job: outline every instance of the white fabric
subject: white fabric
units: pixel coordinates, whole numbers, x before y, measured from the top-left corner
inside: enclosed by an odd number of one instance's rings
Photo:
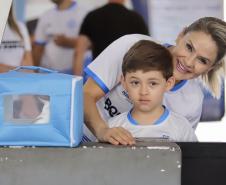
[[[20,38],[20,37],[15,31],[10,28],[8,24],[6,24],[6,26],[2,41],[2,42],[0,45],[0,63],[12,66],[20,66],[23,59],[24,53],[26,51],[31,51],[31,47],[29,35],[27,29],[23,23],[19,22],[17,24],[23,38]]]
[[[108,88],[109,92],[97,102],[97,106],[100,113],[104,120],[106,121],[110,118],[127,111],[131,109],[132,105],[129,100],[126,92],[123,88],[120,83],[121,71],[121,67],[124,55],[129,49],[133,45],[140,40],[153,40],[151,37],[143,35],[137,34],[130,34],[122,37],[115,41],[109,46],[88,66],[88,70],[92,71],[91,76],[98,84],[103,84]],[[195,128],[200,118],[201,114],[203,95],[198,83],[196,83],[196,80],[190,80],[177,90],[172,92],[167,93],[164,99],[164,103],[167,108],[177,113],[182,115],[189,120],[192,127]],[[100,78],[97,81],[96,77]]]
[[[180,88],[175,91],[169,91],[165,93],[163,103],[168,109],[178,113],[183,116],[187,118],[187,119],[191,124],[191,125],[194,129],[196,128],[201,116],[202,111],[202,107],[204,96],[198,81],[195,79],[191,80],[189,80]]]
[[[77,3],[72,5],[72,6],[65,10],[60,10],[56,8],[52,9],[48,11],[39,19],[36,31],[35,32],[35,42],[38,44],[45,45],[45,49],[44,54],[41,60],[41,66],[48,68],[50,68],[61,71],[65,70],[72,69],[72,62],[73,58],[74,48],[67,48],[61,47],[56,45],[53,40],[53,36],[57,34],[63,34],[68,37],[74,37],[78,36],[79,30],[82,22],[87,12],[85,8],[81,6]]]
[[[194,132],[194,131],[188,121],[183,117],[175,113],[171,112],[169,114],[162,122],[156,125],[134,125],[128,118],[128,112],[125,112],[113,118],[108,121],[109,127],[122,127],[131,132],[132,136],[136,138],[144,137],[159,138],[167,139],[171,141],[184,142],[184,141],[188,142],[188,141],[192,142],[197,141],[197,138]]]
[[[39,99],[44,105],[40,114],[35,119],[34,123],[39,124],[45,124],[49,123],[50,117],[50,105],[49,100],[45,100],[40,98]]]

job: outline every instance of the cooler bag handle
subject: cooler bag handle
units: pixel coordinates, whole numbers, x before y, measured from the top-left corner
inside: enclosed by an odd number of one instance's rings
[[[18,67],[14,68],[16,69],[10,70],[12,71],[27,70],[34,70],[39,72],[48,73],[57,73],[57,71],[55,70],[53,70],[41,67],[35,66],[20,66]]]

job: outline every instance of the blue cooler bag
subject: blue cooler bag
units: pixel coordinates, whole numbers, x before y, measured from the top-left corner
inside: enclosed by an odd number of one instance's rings
[[[80,143],[82,138],[83,112],[83,91],[82,93],[83,82],[82,77],[75,76],[57,73],[56,71],[34,66],[21,66],[9,72],[0,74],[0,145],[5,146],[63,146],[72,147],[76,146]],[[30,70],[35,70],[39,73],[29,73]],[[24,69],[28,71],[23,72]]]

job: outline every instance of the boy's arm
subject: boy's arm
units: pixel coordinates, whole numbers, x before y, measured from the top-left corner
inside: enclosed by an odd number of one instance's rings
[[[100,141],[104,142],[108,142],[115,145],[121,144],[126,145],[131,145],[135,143],[134,139],[130,133],[126,130],[120,127],[110,128],[109,128],[107,124],[101,117],[99,113],[97,108],[96,103],[99,99],[105,95],[105,94],[101,88],[90,78],[89,78],[84,86],[84,110],[85,122],[87,126],[98,139]]]

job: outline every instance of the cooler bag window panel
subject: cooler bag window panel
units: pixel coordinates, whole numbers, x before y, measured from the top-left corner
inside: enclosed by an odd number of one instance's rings
[[[16,95],[7,95],[3,96],[4,122],[6,124],[22,124],[20,125],[27,124],[49,124],[50,118],[50,96],[44,95],[24,94],[18,94]]]
[[[82,94],[83,81],[81,77],[63,74],[58,73],[44,68],[36,67],[20,67],[19,69],[5,73],[0,74],[0,145],[38,146],[70,146],[68,147],[76,146],[81,142],[82,136],[83,114],[83,92]],[[38,70],[43,73],[27,73],[19,71],[21,68]]]

